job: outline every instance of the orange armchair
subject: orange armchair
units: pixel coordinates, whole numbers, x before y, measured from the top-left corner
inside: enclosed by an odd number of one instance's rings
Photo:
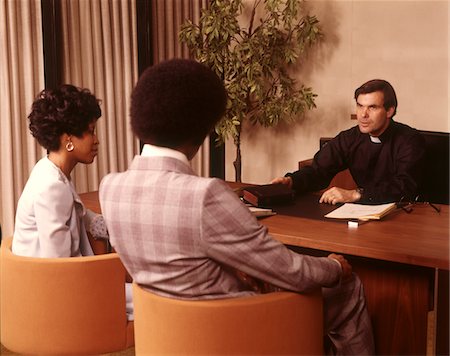
[[[62,355],[67,354],[99,354],[122,350],[134,345],[134,324],[127,321],[125,309],[125,270],[117,254],[112,254],[83,257],[59,258],[33,258],[14,255],[11,251],[12,238],[2,241],[1,252],[1,286],[0,290],[1,318],[1,342],[8,349],[14,352],[28,354]]]
[[[311,294],[303,295],[290,292],[278,292],[253,296],[217,300],[187,301],[168,298],[156,295],[145,290],[136,284],[133,284],[133,292],[135,312],[135,347],[137,355],[153,355],[176,354],[188,355],[273,354],[280,355],[284,354],[309,355],[323,354],[323,327],[322,296],[319,290]]]

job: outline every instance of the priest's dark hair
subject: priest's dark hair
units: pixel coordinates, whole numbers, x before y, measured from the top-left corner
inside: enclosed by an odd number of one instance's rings
[[[224,114],[226,106],[226,92],[222,80],[209,68],[193,60],[173,59],[148,68],[143,73],[139,79],[132,93],[131,100],[131,127],[136,136],[145,143],[172,148],[176,148],[185,143],[200,145]]]
[[[383,92],[384,98],[384,105],[385,111],[392,107],[394,107],[394,112],[392,116],[395,116],[398,103],[397,104],[397,99],[395,91],[391,84],[385,80],[379,79],[374,79],[368,81],[355,90],[354,97],[356,101],[360,94],[365,94],[372,93],[378,91]]]

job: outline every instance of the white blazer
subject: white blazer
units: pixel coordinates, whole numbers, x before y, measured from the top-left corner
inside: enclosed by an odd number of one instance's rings
[[[33,257],[69,257],[94,255],[88,239],[85,226],[89,226],[96,214],[86,209],[82,203],[72,183],[57,166],[45,156],[34,167],[18,202],[12,248],[14,254]]]

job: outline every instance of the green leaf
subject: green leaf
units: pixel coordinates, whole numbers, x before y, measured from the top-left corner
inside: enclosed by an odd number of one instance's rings
[[[182,24],[179,34],[180,42],[186,45],[197,60],[207,65],[224,80],[228,95],[226,111],[222,120],[215,127],[219,143],[230,137],[239,143],[242,124],[244,120],[267,127],[274,126],[283,121],[292,122],[298,119],[301,114],[316,107],[315,100],[317,96],[312,89],[296,82],[289,74],[293,72],[290,68],[297,69],[308,49],[324,37],[318,19],[312,15],[303,13],[302,0],[257,0],[253,1],[231,0],[210,0],[208,8],[203,9],[198,23],[187,20]]]

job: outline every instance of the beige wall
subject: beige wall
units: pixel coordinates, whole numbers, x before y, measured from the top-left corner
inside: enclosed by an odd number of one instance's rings
[[[298,72],[299,79],[312,88],[319,95],[316,101],[317,107],[296,124],[269,129],[245,126],[242,139],[243,169],[242,181],[262,184],[277,176],[296,169],[299,160],[309,158],[317,151],[320,136],[334,136],[340,131],[356,124],[349,119],[354,110],[353,92],[355,88],[367,80],[377,78],[389,80],[396,90],[399,103],[396,120],[420,129],[436,131],[449,131],[450,121],[448,106],[450,99],[449,91],[450,67],[449,33],[450,1],[308,1],[308,6],[321,22],[326,37],[322,45],[309,54],[307,61]],[[234,168],[232,164],[235,155],[233,142],[226,144],[226,180],[234,180]]]

